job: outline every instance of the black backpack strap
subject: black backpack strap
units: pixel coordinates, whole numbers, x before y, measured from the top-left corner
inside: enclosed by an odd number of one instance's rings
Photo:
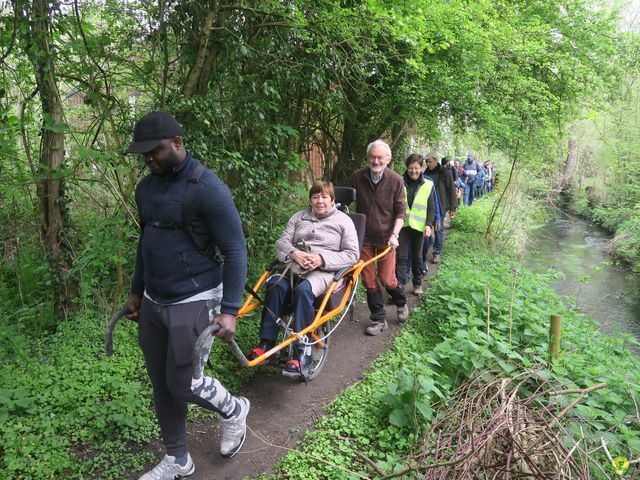
[[[140,225],[142,231],[149,220],[142,217],[141,200],[142,197],[149,181],[149,175],[142,177],[135,191],[134,196],[139,219]]]
[[[194,234],[193,229],[193,219],[194,215],[193,198],[195,190],[206,168],[202,163],[196,161],[196,165],[192,171],[191,175],[188,181],[184,197],[182,203],[182,227],[188,234],[197,247],[202,252],[206,252],[209,246],[208,239]]]

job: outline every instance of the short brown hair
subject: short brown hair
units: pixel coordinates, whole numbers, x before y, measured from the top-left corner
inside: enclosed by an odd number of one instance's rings
[[[422,168],[424,164],[424,158],[419,154],[414,154],[416,153],[409,155],[405,161],[405,166],[408,167],[412,164],[414,163],[418,163]]]
[[[334,188],[332,182],[316,181],[311,187],[309,191],[309,199],[315,194],[321,193],[325,193],[329,195],[332,201],[335,201],[335,195]]]

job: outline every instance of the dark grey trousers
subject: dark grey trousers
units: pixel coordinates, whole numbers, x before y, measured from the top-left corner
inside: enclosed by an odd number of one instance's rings
[[[203,368],[207,358],[201,359],[200,364],[194,367],[192,357],[194,346],[198,336],[210,323],[212,318],[219,310],[220,298],[175,305],[160,305],[143,298],[138,323],[138,341],[144,356],[148,374],[152,383],[155,409],[163,440],[168,455],[179,457],[187,453],[187,441],[186,422],[189,402],[214,411],[227,418],[233,414],[236,405],[235,399],[216,379],[204,376],[192,383],[194,368]]]

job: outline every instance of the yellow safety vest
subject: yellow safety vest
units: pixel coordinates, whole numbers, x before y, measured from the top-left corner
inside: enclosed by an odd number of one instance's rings
[[[410,209],[407,201],[406,217],[403,227],[408,226],[413,229],[422,232],[426,227],[428,204],[429,197],[433,188],[433,182],[430,180],[425,178],[423,184],[419,186],[417,191],[411,208]],[[408,198],[406,186],[404,186],[405,194],[405,198]]]

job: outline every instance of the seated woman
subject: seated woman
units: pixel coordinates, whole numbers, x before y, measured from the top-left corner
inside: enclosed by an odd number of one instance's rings
[[[294,214],[289,220],[281,236],[276,243],[276,252],[278,260],[282,262],[294,262],[300,266],[303,272],[298,283],[293,288],[289,279],[276,275],[272,276],[267,283],[260,332],[260,345],[249,353],[248,358],[255,358],[273,347],[279,331],[275,320],[291,310],[292,305],[294,319],[293,328],[297,333],[312,323],[315,314],[314,301],[316,297],[322,295],[331,283],[335,272],[347,266],[355,264],[359,258],[359,245],[355,227],[350,217],[335,207],[335,193],[331,182],[316,181],[309,191],[309,208]],[[296,357],[288,361],[285,368],[290,373],[301,373],[311,364],[311,355],[305,355],[305,347],[298,342],[295,347]],[[307,251],[299,250],[296,245],[304,244]]]

